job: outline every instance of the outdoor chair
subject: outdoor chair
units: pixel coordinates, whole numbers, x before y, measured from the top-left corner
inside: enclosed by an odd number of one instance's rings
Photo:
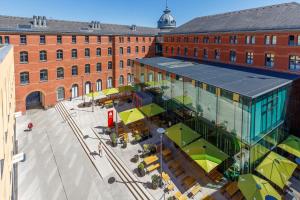
[[[160,164],[158,163],[154,164],[153,164],[146,168],[147,173],[149,173],[159,168],[160,166]]]
[[[189,198],[194,198],[194,196],[195,196],[200,192],[202,188],[200,184],[198,183],[195,185],[194,185],[191,191],[188,195]]]
[[[166,192],[169,193],[169,192],[174,190],[175,187],[173,183],[169,183],[166,187]]]
[[[181,168],[179,168],[174,172],[174,176],[177,178],[186,172]]]

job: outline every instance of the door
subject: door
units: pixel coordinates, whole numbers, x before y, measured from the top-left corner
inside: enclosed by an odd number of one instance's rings
[[[85,85],[85,94],[89,94],[90,92],[90,82],[87,82]]]
[[[72,91],[72,98],[74,98],[78,97],[78,85],[74,85],[73,84],[72,89],[71,93]]]

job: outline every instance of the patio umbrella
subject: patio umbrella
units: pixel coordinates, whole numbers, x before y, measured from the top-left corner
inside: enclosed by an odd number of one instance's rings
[[[129,85],[125,85],[127,86],[120,86],[118,89],[120,93],[126,92],[130,92],[134,91],[134,90],[133,86]]]
[[[183,123],[179,123],[167,129],[165,134],[166,136],[180,147],[186,146],[187,145],[200,137],[200,134],[190,128],[184,124]]]
[[[91,93],[85,95],[90,99],[92,99],[94,95],[94,101],[95,100],[100,99],[105,97],[105,95],[101,92],[95,92]]]
[[[117,94],[119,93],[119,89],[117,88],[110,88],[108,89],[102,90],[102,93],[106,95],[107,96]]]
[[[119,114],[120,117],[125,125],[141,120],[145,118],[143,114],[136,108],[132,108],[134,109],[127,110],[120,113]]]
[[[148,117],[151,117],[162,113],[165,112],[165,109],[161,108],[161,107],[154,103],[152,103],[147,105],[146,105],[139,108],[139,109],[142,113]]]
[[[297,137],[293,135],[290,135],[285,141],[278,145],[278,147],[293,155],[297,157],[300,157],[300,138]]]
[[[252,174],[246,174],[240,176],[238,182],[238,186],[244,197],[248,200],[263,200],[271,198],[279,200],[281,199],[281,197],[278,193],[272,186],[269,182]]]
[[[278,186],[282,189],[283,189],[292,175],[297,166],[296,164],[285,158],[273,152],[270,152],[267,157],[263,160],[255,170]]]
[[[211,172],[211,171],[228,158],[228,155],[223,152],[215,146],[203,139],[200,139],[182,148],[183,151],[193,160],[207,173]]]
[[[187,105],[194,103],[193,102],[191,97],[186,95],[184,95],[180,96],[174,97],[175,100],[182,104]]]

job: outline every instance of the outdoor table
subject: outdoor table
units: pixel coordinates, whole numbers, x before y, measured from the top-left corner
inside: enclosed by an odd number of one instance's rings
[[[145,164],[148,165],[158,160],[158,157],[155,155],[147,157],[144,159]]]
[[[163,172],[162,175],[163,180],[166,182],[168,182],[170,179],[169,175],[167,173]]]
[[[171,153],[170,149],[166,149],[162,151],[162,155],[165,157],[171,154]]]

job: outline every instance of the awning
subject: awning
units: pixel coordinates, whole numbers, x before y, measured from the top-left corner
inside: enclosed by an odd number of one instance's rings
[[[297,166],[296,164],[285,158],[273,152],[270,152],[267,157],[263,160],[255,170],[272,182],[277,185],[282,189],[283,189],[292,175]]]
[[[193,103],[192,98],[190,96],[184,95],[185,96],[180,96],[174,97],[174,101],[175,100],[184,105],[189,105]]]
[[[300,138],[297,137],[293,135],[290,135],[285,141],[278,145],[278,147],[291,154],[299,158],[300,158]]]
[[[120,113],[119,114],[120,117],[125,125],[141,120],[145,118],[143,114],[136,108],[132,108],[134,109],[127,110]]]
[[[166,130],[166,134],[170,140],[171,140],[175,143],[180,147],[183,147],[187,145],[200,137],[200,134],[199,134],[187,126],[182,123],[179,123],[171,127]]]
[[[139,108],[139,109],[142,113],[148,117],[151,117],[162,113],[165,112],[165,109],[161,108],[161,107],[154,103],[152,103],[147,105],[146,105]]]
[[[119,89],[117,88],[110,88],[108,89],[102,90],[102,93],[108,96],[111,95],[118,94],[119,93]]]
[[[248,200],[265,200],[267,196],[269,196],[273,197],[273,199],[281,200],[281,196],[278,193],[272,186],[269,182],[252,174],[244,174],[246,175],[242,175],[239,177],[238,186],[244,197]]]
[[[203,139],[200,139],[182,148],[183,151],[192,159],[203,169],[204,169],[207,174],[228,158],[228,155],[223,152],[215,146]]]
[[[125,85],[127,86],[120,86],[118,89],[120,93],[129,92],[135,91],[134,90],[133,86],[129,85]]]

